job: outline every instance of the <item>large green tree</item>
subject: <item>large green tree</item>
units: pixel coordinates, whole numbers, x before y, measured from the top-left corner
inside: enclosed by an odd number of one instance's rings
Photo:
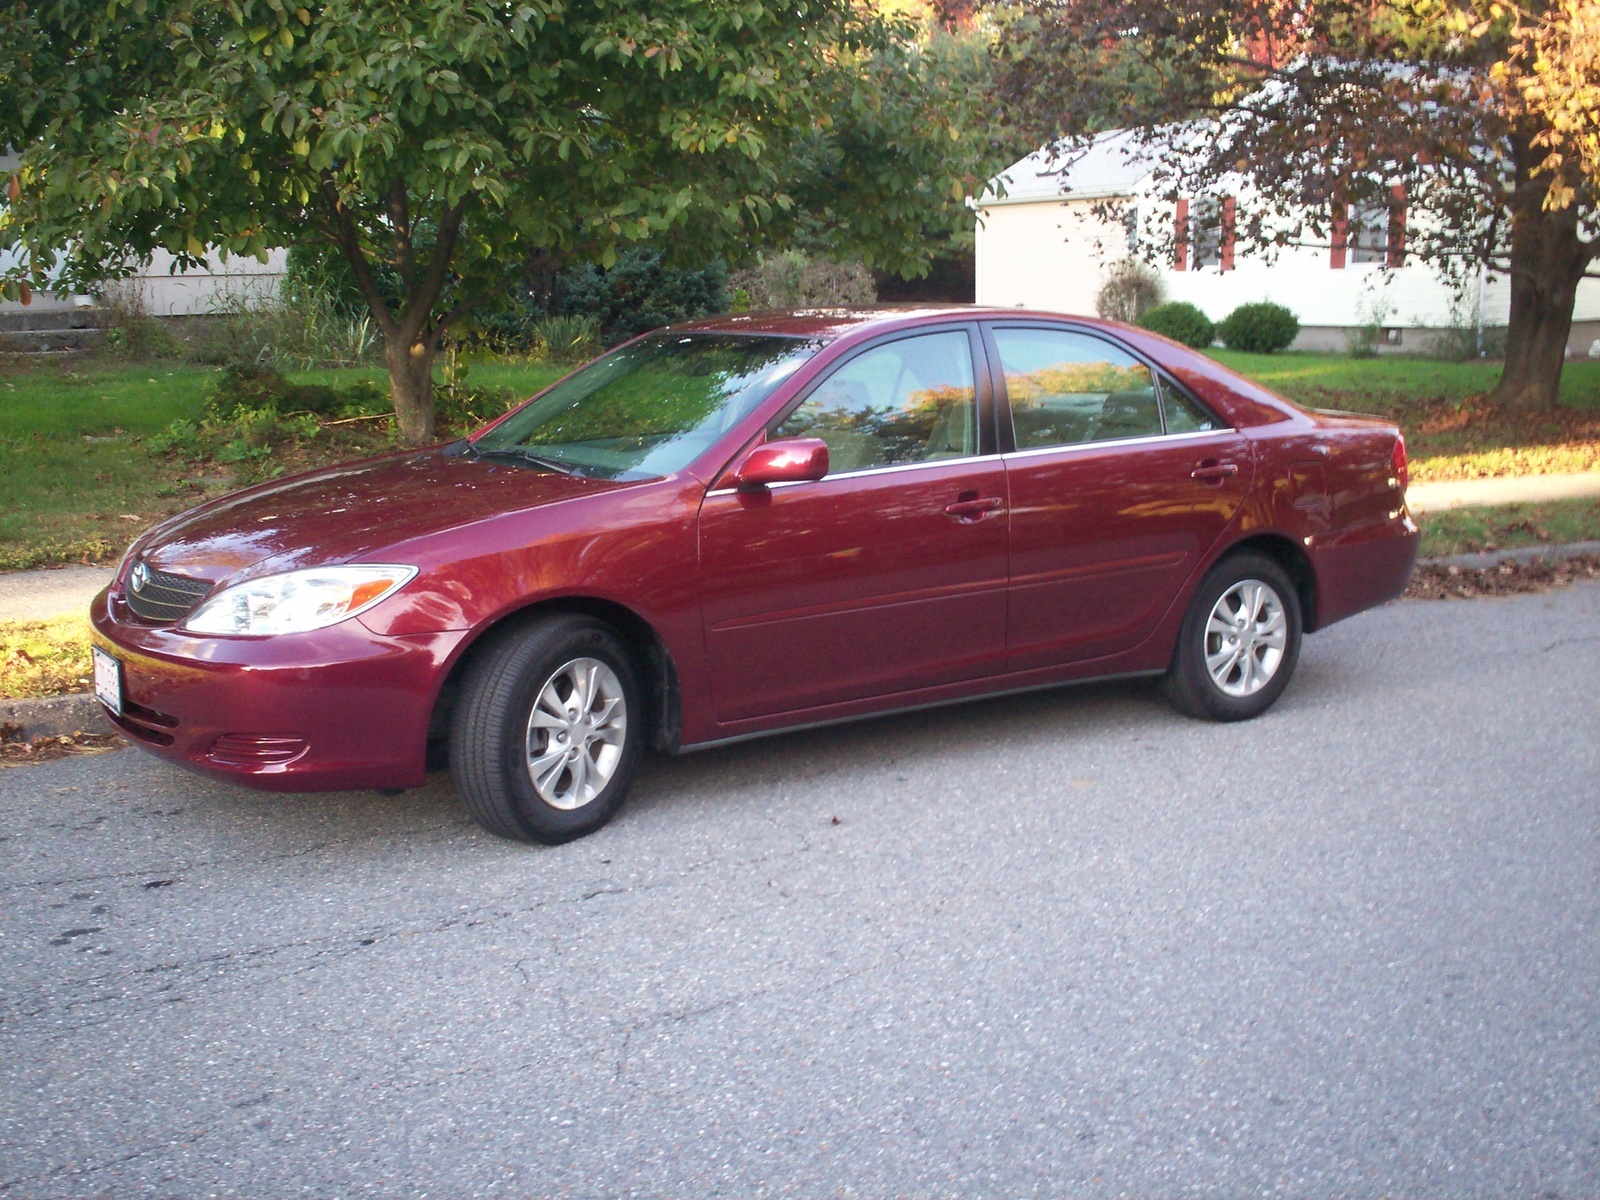
[[[1555,405],[1578,286],[1600,258],[1600,171],[1596,171],[1595,0],[1269,0],[1025,0],[1005,10],[1007,66],[999,90],[1005,107],[1041,141],[1065,135],[1068,154],[1081,136],[1109,128],[1130,128],[1158,164],[1158,183],[1168,196],[1196,195],[1228,178],[1246,184],[1254,200],[1237,214],[1237,237],[1266,250],[1305,241],[1326,242],[1343,213],[1389,205],[1396,194],[1403,195],[1406,251],[1461,277],[1483,267],[1509,277],[1511,296],[1505,367],[1494,398],[1512,407]],[[1172,127],[1187,124],[1193,136],[1173,136]]]
[[[888,268],[917,270],[926,256],[919,231],[974,181],[945,107],[900,28],[844,0],[323,0],[46,0],[0,15],[0,140],[21,150],[0,224],[0,250],[12,251],[6,286],[88,286],[163,248],[190,265],[212,248],[243,256],[310,241],[336,247],[349,265],[383,335],[398,424],[410,441],[433,435],[432,361],[441,340],[463,317],[534,271],[568,261],[612,262],[620,246],[645,240],[687,255],[725,253],[783,232],[800,191],[851,227],[851,250]]]

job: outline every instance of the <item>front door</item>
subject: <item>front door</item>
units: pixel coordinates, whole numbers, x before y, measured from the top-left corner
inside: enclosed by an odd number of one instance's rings
[[[769,433],[769,437],[819,437],[830,446],[830,474],[820,481],[753,490],[716,489],[705,498],[700,517],[703,610],[713,697],[719,721],[738,721],[977,677],[1002,670],[1005,650],[1007,544],[1004,467],[980,437],[975,332],[963,326],[875,343],[838,364]]]
[[[1060,328],[997,325],[990,331],[1009,400],[1016,449],[1007,455],[1011,537],[1008,670],[1023,670],[1101,657],[1130,649],[1149,635],[1203,555],[1216,542],[1244,500],[1253,468],[1249,442],[1188,397],[1159,386],[1149,367],[1116,344],[1096,334]]]

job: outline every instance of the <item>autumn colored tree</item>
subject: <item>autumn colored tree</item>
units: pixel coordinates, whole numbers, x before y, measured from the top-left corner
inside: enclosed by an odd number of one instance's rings
[[[1232,176],[1259,198],[1236,217],[1236,238],[1261,250],[1330,237],[1337,215],[1404,197],[1405,250],[1459,276],[1484,265],[1511,280],[1506,362],[1493,398],[1513,407],[1555,405],[1578,284],[1600,256],[1594,55],[1596,0],[1547,0],[1528,8],[1493,0],[1249,0],[1222,6],[1206,0],[1026,0],[1006,11],[1000,97],[1015,121],[1029,124],[1037,142],[1078,138],[1109,128],[1128,128],[1157,163],[1158,186],[1174,200]]]
[[[0,13],[0,141],[21,151],[0,219],[0,246],[18,262],[2,282],[11,296],[26,286],[91,286],[161,248],[194,265],[210,249],[247,256],[308,241],[338,248],[383,334],[398,425],[411,442],[428,441],[433,430],[432,362],[442,338],[467,315],[534,271],[571,261],[613,262],[620,246],[641,241],[707,257],[782,231],[800,190],[850,228],[849,248],[863,258],[914,271],[925,258],[919,230],[974,182],[950,134],[952,123],[896,26],[844,0],[512,0],[44,0]]]

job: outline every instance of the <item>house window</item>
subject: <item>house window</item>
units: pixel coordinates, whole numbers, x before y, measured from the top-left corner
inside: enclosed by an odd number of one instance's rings
[[[1199,198],[1189,205],[1186,211],[1180,207],[1185,217],[1179,248],[1180,253],[1186,250],[1189,266],[1196,271],[1210,266],[1226,272],[1234,268],[1236,229],[1236,204],[1233,196]]]
[[[1335,269],[1344,267],[1347,261],[1354,264],[1383,264],[1390,268],[1404,267],[1406,255],[1406,194],[1403,186],[1395,185],[1387,204],[1369,202],[1350,208],[1338,200],[1332,204],[1332,233],[1330,266]]]
[[[1389,258],[1390,211],[1387,205],[1362,204],[1350,210],[1346,236],[1349,260],[1353,264],[1387,263]]]
[[[1214,197],[1202,197],[1193,203],[1190,210],[1189,234],[1191,246],[1192,267],[1196,270],[1221,266],[1223,241],[1222,203]]]
[[[1123,210],[1122,219],[1125,233],[1127,254],[1134,255],[1139,251],[1140,243],[1139,210],[1137,205],[1130,204]]]

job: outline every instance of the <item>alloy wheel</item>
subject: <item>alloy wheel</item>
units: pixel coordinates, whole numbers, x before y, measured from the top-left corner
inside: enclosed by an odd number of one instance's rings
[[[529,717],[526,740],[527,767],[533,786],[543,800],[554,808],[570,811],[590,803],[606,788],[621,762],[627,731],[627,708],[623,686],[614,669],[596,658],[582,657],[560,666],[541,687]]]
[[[1287,622],[1282,599],[1271,585],[1256,579],[1243,579],[1228,588],[1217,600],[1205,625],[1205,665],[1215,685],[1226,695],[1238,698],[1255,694],[1269,683],[1283,660],[1287,642]]]

